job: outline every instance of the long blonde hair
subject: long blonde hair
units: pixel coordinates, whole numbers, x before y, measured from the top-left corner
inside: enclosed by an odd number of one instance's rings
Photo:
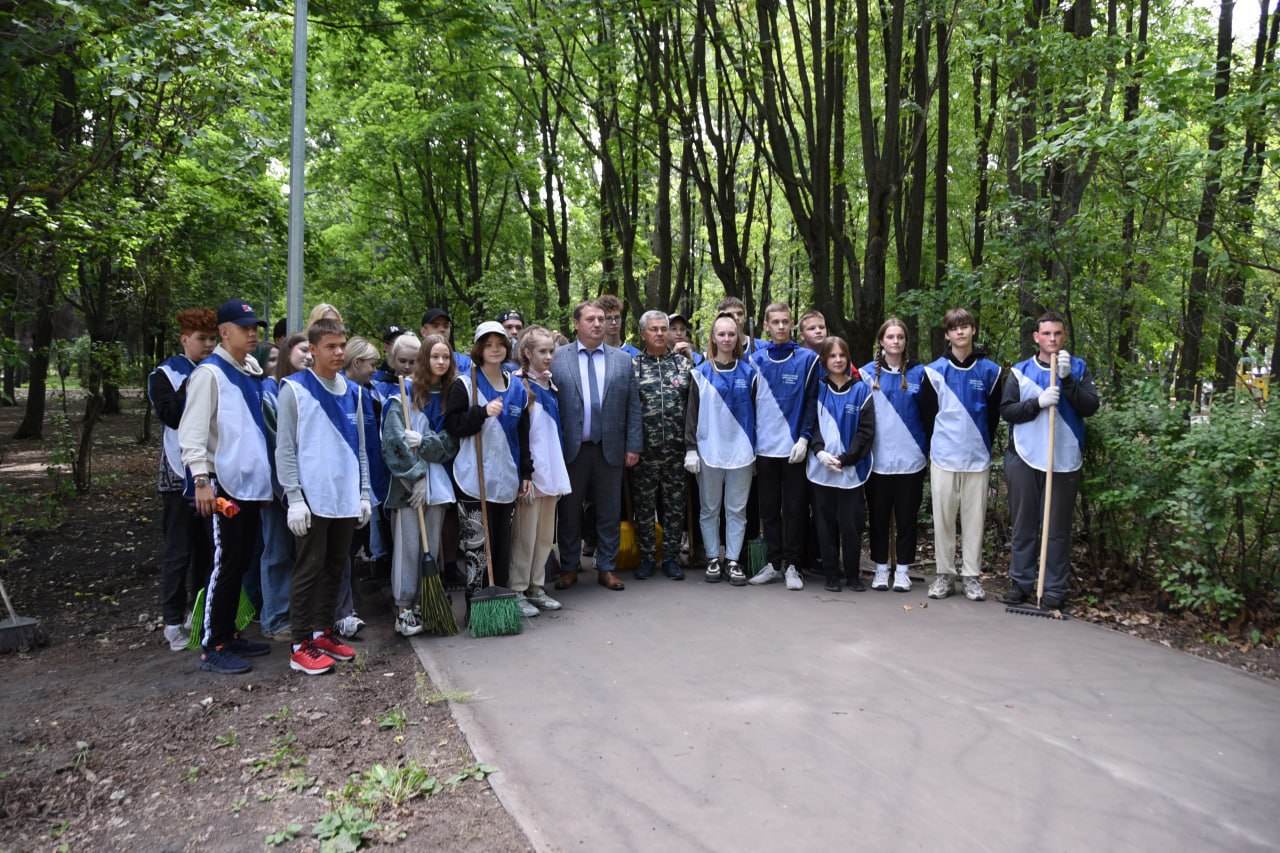
[[[873,390],[880,391],[880,376],[882,368],[888,369],[883,346],[883,338],[888,330],[896,326],[903,330],[904,338],[904,344],[907,338],[908,330],[904,322],[899,318],[892,316],[883,322],[877,333],[877,350],[875,362],[876,367],[873,383]],[[904,391],[908,389],[908,384],[906,375],[907,359],[904,349],[901,370],[901,387]]]

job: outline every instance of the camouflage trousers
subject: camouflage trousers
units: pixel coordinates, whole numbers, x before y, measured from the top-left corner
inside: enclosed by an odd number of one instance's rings
[[[655,518],[663,526],[663,560],[676,561],[680,553],[681,540],[685,525],[686,503],[686,479],[683,464],[686,450],[682,444],[645,449],[639,463],[632,469],[633,503],[636,537],[642,559],[655,560],[656,540],[654,525]]]

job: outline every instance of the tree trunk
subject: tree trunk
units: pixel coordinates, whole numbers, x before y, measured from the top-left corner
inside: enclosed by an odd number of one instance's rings
[[[1183,348],[1175,385],[1177,399],[1188,403],[1194,400],[1203,360],[1202,348],[1207,311],[1213,297],[1209,267],[1210,255],[1209,244],[1214,232],[1218,199],[1221,192],[1221,176],[1220,153],[1224,147],[1226,138],[1225,117],[1222,111],[1229,92],[1232,40],[1232,23],[1234,0],[1221,0],[1217,44],[1214,95],[1215,106],[1211,115],[1208,143],[1208,163],[1197,221],[1182,331]]]
[[[48,248],[42,253],[37,281],[35,313],[32,328],[32,346],[28,363],[30,375],[27,400],[23,419],[14,435],[14,439],[41,439],[43,435],[48,372],[50,361],[50,349],[53,338],[53,299],[58,290],[57,260],[54,249]]]
[[[950,34],[948,28],[940,23],[936,30],[937,106],[937,136],[934,169],[935,173],[934,214],[935,257],[934,288],[943,289],[948,276],[949,251],[948,192],[949,122],[950,89],[949,84],[949,56]],[[919,333],[913,336],[915,357],[919,359],[921,355]],[[941,331],[941,323],[936,318],[927,326],[932,330]],[[940,345],[931,352],[939,354],[943,351]]]

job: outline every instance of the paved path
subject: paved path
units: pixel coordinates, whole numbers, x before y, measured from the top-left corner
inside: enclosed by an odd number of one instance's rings
[[[687,582],[635,581],[626,573],[627,591],[613,594],[587,581],[559,595],[566,609],[526,621],[524,635],[498,638],[417,638],[418,653],[437,684],[474,695],[453,708],[480,760],[498,765],[494,788],[539,849],[553,851],[1065,850],[1280,850],[1280,686],[1217,665],[1080,622],[1009,615],[998,602],[927,601],[922,583],[910,593],[826,593],[812,582],[804,591],[705,584],[693,573]]]

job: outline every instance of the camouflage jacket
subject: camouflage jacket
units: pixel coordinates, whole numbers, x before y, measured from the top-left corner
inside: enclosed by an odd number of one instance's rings
[[[643,352],[633,358],[642,411],[642,425],[645,447],[650,448],[674,445],[683,446],[686,407],[691,379],[692,362],[684,356],[672,352],[657,358]]]

